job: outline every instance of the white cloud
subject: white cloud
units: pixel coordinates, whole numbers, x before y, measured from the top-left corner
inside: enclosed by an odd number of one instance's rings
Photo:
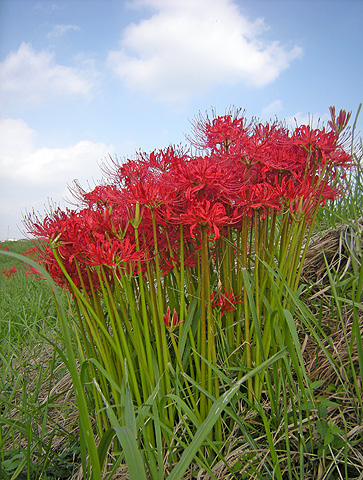
[[[286,121],[287,125],[292,128],[296,128],[297,126],[304,125],[309,125],[313,128],[320,128],[325,125],[325,127],[330,119],[330,115],[327,113],[321,114],[317,113],[313,114],[300,112],[298,112],[293,115],[287,118]]]
[[[81,30],[79,26],[75,25],[69,25],[59,24],[54,26],[50,32],[48,32],[47,37],[49,39],[56,39],[63,36],[64,35],[68,32],[73,30],[74,31],[79,31]]]
[[[119,50],[109,52],[108,64],[127,85],[143,91],[150,95],[162,100],[169,101],[182,100],[219,84],[233,85],[241,82],[258,87],[264,86],[275,80],[281,72],[289,66],[290,62],[301,54],[301,49],[296,46],[289,50],[280,45],[277,41],[269,43],[262,41],[261,36],[266,27],[261,17],[252,23],[238,11],[237,5],[230,0],[175,0],[171,2],[159,0],[136,1],[136,5],[142,5],[157,9],[157,13],[137,24],[131,24],[125,29]]]
[[[54,62],[54,55],[46,51],[38,52],[34,51],[30,44],[22,43],[17,52],[10,53],[0,65],[0,93],[2,97],[2,103],[8,105],[16,104],[22,107],[37,106],[45,103],[55,98],[61,98],[78,95],[89,97],[93,86],[88,73],[79,71],[71,67],[58,65]]]
[[[282,104],[281,100],[277,99],[275,100],[272,101],[272,102],[262,109],[262,115],[265,117],[269,117],[267,116],[274,117],[275,117],[277,113],[281,111],[283,107]]]
[[[96,179],[100,177],[99,162],[113,151],[113,146],[101,142],[97,143],[85,140],[66,148],[50,148],[46,147],[36,148],[35,143],[37,133],[33,130],[21,119],[5,119],[0,122],[0,143],[1,147],[0,158],[0,167],[3,179],[14,180],[18,182],[36,187],[46,186],[52,189],[56,188],[58,192],[65,190],[66,184],[76,178],[84,181],[88,180],[92,181],[92,175],[96,175]]]
[[[35,4],[34,7],[35,10],[43,11],[48,12],[48,11],[52,12],[56,11],[60,11],[64,9],[64,5],[61,3],[55,3],[49,2],[49,0],[45,1],[40,1]]]
[[[9,172],[13,164],[15,159],[27,156],[33,149],[36,137],[36,131],[29,128],[25,121],[18,119],[7,119],[3,120],[0,120],[0,141],[1,149],[0,158],[2,175],[8,176],[6,172]]]
[[[71,198],[68,188],[72,183],[74,179],[78,179],[82,186],[87,189],[89,184],[91,188],[103,177],[99,166],[109,154],[114,154],[114,146],[84,140],[65,148],[36,148],[37,132],[33,130],[21,119],[5,119],[0,122],[0,169],[1,173],[0,182],[0,240],[8,236],[12,238],[20,236],[22,214],[34,210],[43,212],[47,199],[52,199],[56,204],[65,205],[64,198]]]

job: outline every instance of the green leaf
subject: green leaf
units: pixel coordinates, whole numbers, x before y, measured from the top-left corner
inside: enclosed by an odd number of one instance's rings
[[[287,349],[285,348],[251,371],[239,380],[228,390],[214,402],[205,421],[200,426],[194,436],[192,441],[183,453],[181,458],[175,466],[166,480],[180,480],[192,461],[195,455],[207,437],[220,416],[239,389],[242,384],[246,382],[249,378],[254,376],[287,354]]]
[[[318,420],[316,423],[317,428],[319,433],[323,439],[328,429],[328,424],[326,420]]]
[[[102,466],[105,460],[108,449],[110,444],[112,440],[115,435],[114,428],[110,428],[104,432],[100,440],[100,442],[97,449],[100,463],[101,467]]]
[[[125,426],[121,427],[118,425],[114,425],[113,427],[124,451],[126,463],[128,468],[129,476],[129,480],[147,480],[146,474],[143,465],[143,460],[139,451],[136,440],[132,431],[129,427]],[[111,424],[112,422],[109,416]]]
[[[129,473],[129,480],[147,480],[143,461],[136,441],[135,434],[129,426],[120,426],[116,416],[111,407],[106,400],[106,399],[102,392],[100,387],[95,379],[92,380],[99,393],[104,403],[106,412],[112,427],[122,447]]]
[[[326,446],[331,443],[334,439],[334,434],[332,434],[332,433],[328,431],[325,436],[324,439],[324,446]]]
[[[311,382],[310,385],[311,390],[314,390],[320,387],[325,381],[326,380],[316,380],[318,381]]]

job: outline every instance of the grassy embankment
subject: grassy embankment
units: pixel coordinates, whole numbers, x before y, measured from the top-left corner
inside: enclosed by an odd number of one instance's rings
[[[244,392],[237,393],[224,417],[226,443],[218,446],[220,457],[210,450],[210,458],[189,459],[188,477],[248,479],[362,479],[363,463],[363,353],[362,349],[363,309],[362,291],[363,279],[362,255],[363,207],[363,190],[359,154],[355,159],[354,182],[348,178],[349,192],[333,204],[326,206],[321,213],[315,240],[309,251],[299,293],[291,296],[297,333],[290,352],[291,363],[284,367],[292,370],[287,384],[281,384],[278,368],[271,367],[271,385],[252,409],[243,409]],[[0,479],[70,479],[77,471],[80,464],[77,413],[70,377],[62,357],[64,346],[52,294],[48,286],[26,276],[19,260],[0,256]],[[30,246],[28,241],[4,242],[10,252],[21,253]],[[186,427],[178,425],[175,430],[186,450],[194,438],[188,438]],[[153,480],[167,478],[167,474],[148,464]],[[221,368],[218,374],[227,387],[232,384],[230,375]],[[109,465],[121,458],[115,451],[109,458]],[[1,272],[13,267],[18,271],[8,277]],[[164,472],[170,472],[172,465],[166,463]],[[195,422],[191,413],[185,424]],[[119,467],[118,474],[121,479],[124,469]]]

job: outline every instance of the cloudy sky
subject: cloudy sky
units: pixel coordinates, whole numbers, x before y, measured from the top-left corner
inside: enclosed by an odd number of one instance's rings
[[[363,1],[355,0],[0,0],[0,240],[24,237],[23,215],[34,210],[42,214],[49,204],[65,206],[69,197],[68,186],[77,178],[86,189],[102,179],[100,167],[110,155],[121,159],[132,156],[137,150],[148,151],[186,142],[185,137],[191,130],[190,123],[197,114],[215,108],[220,115],[232,105],[246,109],[248,117],[256,116],[264,121],[276,116],[294,126],[294,117],[299,123],[308,121],[308,114],[327,122],[330,105],[356,112],[363,99],[363,58],[361,54],[363,43]],[[357,127],[363,131],[363,121],[361,116]]]

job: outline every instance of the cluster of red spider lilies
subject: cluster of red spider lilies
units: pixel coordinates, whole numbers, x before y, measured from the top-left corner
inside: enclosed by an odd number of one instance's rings
[[[342,193],[342,179],[352,160],[340,142],[340,135],[350,118],[344,110],[337,116],[331,107],[332,119],[327,129],[303,125],[290,130],[281,123],[263,123],[247,120],[242,111],[236,110],[222,116],[198,117],[194,123],[193,136],[189,150],[170,147],[118,163],[113,161],[107,171],[108,181],[87,193],[79,185],[73,192],[79,207],[73,210],[56,210],[42,219],[32,216],[27,218],[28,233],[40,240],[37,249],[40,260],[57,283],[67,288],[74,298],[83,338],[84,358],[96,357],[118,386],[124,377],[123,366],[126,360],[134,402],[141,406],[158,385],[162,398],[170,393],[173,383],[170,365],[177,365],[176,374],[182,374],[192,407],[201,420],[205,419],[213,397],[218,398],[220,387],[212,372],[213,365],[233,366],[237,356],[249,371],[275,352],[282,337],[284,309],[289,309],[289,294],[297,290],[305,252],[319,207]],[[250,399],[260,396],[263,382],[259,380],[248,385]],[[165,414],[170,424],[174,423],[175,407],[169,406]],[[185,371],[203,391],[193,388],[186,378]],[[108,394],[103,391],[103,395],[117,402],[117,391]]]

